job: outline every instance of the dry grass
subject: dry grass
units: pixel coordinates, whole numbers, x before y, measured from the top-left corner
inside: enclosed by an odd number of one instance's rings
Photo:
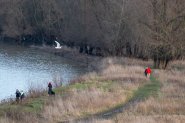
[[[115,123],[111,120],[99,119],[91,119],[93,120],[83,121],[74,121],[76,122],[72,121],[68,123]]]
[[[99,119],[95,119],[87,121],[83,121],[73,122],[72,121],[69,123],[184,123],[185,117],[184,115],[155,115],[145,116],[137,115],[139,116],[133,115],[125,115],[121,117],[117,117],[113,119],[107,120]]]
[[[155,115],[145,116],[137,115],[139,116],[133,115],[125,115],[121,117],[117,117],[113,119],[107,120],[99,119],[95,119],[87,121],[83,121],[73,122],[72,121],[69,123],[184,123],[185,117],[184,115]]]
[[[185,64],[184,60],[176,60],[178,61],[174,61],[168,66],[171,68],[172,68],[176,70],[184,70],[185,68]]]
[[[159,71],[159,79],[160,79],[163,86],[162,85],[161,91],[158,98],[154,98],[152,97],[145,101],[140,103],[135,107],[131,110],[133,111],[142,114],[147,114],[145,115],[152,114],[160,114],[162,115],[167,114],[184,115],[185,113],[185,83],[184,72],[174,71]]]
[[[45,106],[43,115],[52,121],[60,121],[67,120],[80,117],[83,117],[89,114],[93,114],[110,108],[122,103],[126,102],[128,99],[132,94],[132,92],[142,85],[147,81],[146,77],[143,74],[144,68],[139,66],[128,66],[114,65],[110,64],[106,69],[99,73],[91,73],[81,77],[80,79],[82,85],[86,83],[87,87],[79,87],[79,89],[73,88],[69,90],[70,92],[67,97],[63,96],[65,97],[59,96],[53,100],[51,100],[51,103],[46,106]],[[74,80],[73,83],[75,83]]]
[[[101,72],[105,70],[108,67],[112,65],[116,65],[129,66],[141,66],[143,67],[152,66],[153,62],[151,61],[145,61],[132,58],[120,57],[109,57],[100,59],[92,60],[90,60],[94,62],[90,62],[91,65],[95,67],[96,70]]]
[[[158,115],[142,116],[131,115],[127,116],[123,116],[113,120],[112,123],[116,123],[114,122],[119,123],[184,123],[185,117],[184,115]]]
[[[110,94],[96,89],[89,89],[91,90],[78,91],[74,91],[73,94],[65,99],[61,97],[57,97],[57,99],[53,100],[52,103],[47,106],[45,106],[44,111],[44,116],[49,118],[52,121],[57,121],[68,120],[74,118],[76,118],[80,116],[84,116],[88,114],[93,114],[93,113],[101,111],[123,102],[127,99],[126,94],[122,93],[122,95],[118,93]]]
[[[16,114],[10,114],[14,116],[12,117],[13,116],[8,116],[8,114],[3,117],[0,118],[0,123],[50,123],[48,122],[47,121],[43,119],[39,119],[36,115],[30,114],[24,114],[23,112],[21,113],[22,112],[18,113],[16,111]]]
[[[151,97],[148,99],[142,102],[140,102],[136,105],[132,107],[131,107],[123,113],[118,115],[117,116],[117,117],[109,121],[120,123],[124,122],[131,123],[159,123],[183,123],[185,119],[185,69],[182,68],[185,66],[185,62],[180,61],[176,61],[170,66],[176,66],[169,70],[155,70],[155,73],[160,81],[162,85],[162,87],[159,94],[158,93],[158,97]]]
[[[140,66],[130,66],[114,65],[112,64],[110,65],[105,69],[102,71],[100,75],[102,76],[100,78],[104,80],[111,80],[126,81],[139,82],[147,79],[143,75],[144,68]]]

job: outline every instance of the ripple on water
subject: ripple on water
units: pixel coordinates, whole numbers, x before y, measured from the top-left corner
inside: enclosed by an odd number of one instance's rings
[[[14,47],[12,46],[9,48],[5,46],[0,45],[0,91],[1,95],[0,96],[0,100],[10,96],[11,95],[15,95],[15,91],[16,89],[20,89],[26,91],[27,91],[30,85],[38,87],[47,88],[47,84],[46,83],[53,80],[57,78],[61,78],[65,83],[76,76],[80,74],[85,73],[86,69],[87,68],[80,67],[77,62],[76,64],[75,62],[68,59],[66,59],[41,51],[28,48],[20,47]]]

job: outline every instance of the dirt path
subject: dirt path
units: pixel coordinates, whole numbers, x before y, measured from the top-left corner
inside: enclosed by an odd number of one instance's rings
[[[69,121],[63,121],[58,123],[83,123],[92,122],[94,118],[95,119],[110,119],[117,115],[118,114],[123,112],[124,110],[129,109],[129,108],[134,106],[138,103],[149,97],[149,96],[156,95],[158,91],[159,91],[161,86],[159,81],[157,80],[153,77],[150,78],[151,82],[147,84],[146,84],[138,89],[134,94],[132,98],[126,103],[117,107],[111,109],[104,112],[98,113],[99,114],[89,115],[88,117],[76,119]]]

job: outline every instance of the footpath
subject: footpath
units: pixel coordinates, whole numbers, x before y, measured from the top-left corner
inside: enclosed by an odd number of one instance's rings
[[[160,83],[155,77],[151,76],[150,78],[150,82],[139,88],[139,89],[135,91],[133,96],[125,103],[117,106],[111,109],[109,109],[106,111],[96,114],[90,115],[86,117],[77,119],[70,121],[63,121],[58,123],[67,123],[74,122],[72,123],[85,122],[92,121],[94,119],[110,119],[117,115],[118,114],[124,112],[124,110],[125,110],[131,107],[136,105],[138,103],[145,100],[146,99],[151,96],[157,96],[159,91],[160,91],[161,84]]]

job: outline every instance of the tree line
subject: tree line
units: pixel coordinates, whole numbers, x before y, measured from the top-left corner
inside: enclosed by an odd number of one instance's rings
[[[169,62],[175,59],[182,59],[185,54],[185,35],[184,37],[185,29],[185,0],[0,0],[1,11],[0,12],[0,31],[1,41],[7,41],[12,40],[21,45],[28,45],[32,44],[37,45],[53,45],[53,41],[57,40],[63,44],[71,47],[75,47],[79,48],[79,52],[84,52],[89,54],[93,54],[105,56],[111,55],[116,56],[123,56],[136,57],[144,59],[153,59],[155,68],[166,68]]]

